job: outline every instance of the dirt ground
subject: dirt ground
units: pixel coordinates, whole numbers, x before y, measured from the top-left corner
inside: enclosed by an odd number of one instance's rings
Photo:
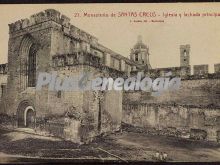
[[[62,139],[50,137],[46,137],[20,131],[12,131],[0,129],[0,163],[13,162],[39,162],[64,161],[73,162],[82,161],[115,162],[152,161],[157,161],[154,157],[157,152],[166,152],[168,156],[168,161],[209,161],[220,161],[220,144],[195,141],[184,139],[154,135],[141,134],[141,133],[126,132],[114,134],[103,138],[99,138],[87,145],[78,145],[71,142],[62,140]]]

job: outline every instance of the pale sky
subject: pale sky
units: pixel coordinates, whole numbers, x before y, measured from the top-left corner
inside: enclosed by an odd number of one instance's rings
[[[215,63],[220,63],[220,17],[196,17],[180,18],[178,17],[165,19],[165,23],[134,23],[129,21],[132,19],[140,20],[164,19],[162,16],[164,12],[176,13],[191,12],[207,13],[220,12],[220,3],[210,4],[203,3],[201,4],[196,3],[194,4],[178,3],[176,4],[65,4],[31,5],[0,5],[0,20],[1,24],[0,39],[0,63],[7,63],[8,39],[8,24],[21,19],[27,18],[31,15],[49,8],[58,10],[59,11],[70,18],[72,24],[97,37],[100,43],[120,54],[128,57],[130,53],[130,50],[136,42],[138,35],[142,35],[143,41],[150,48],[150,62],[153,68],[179,66],[180,64],[180,57],[179,46],[182,44],[191,44],[191,54],[190,65],[205,64],[209,64],[209,72],[213,72]],[[74,13],[80,13],[82,16],[84,12],[91,13],[108,13],[108,14],[120,12],[152,12],[154,11],[161,16],[154,18],[143,18],[139,17],[133,18],[132,17],[100,18],[74,17]]]

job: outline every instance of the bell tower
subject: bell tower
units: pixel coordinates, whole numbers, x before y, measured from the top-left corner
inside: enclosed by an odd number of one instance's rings
[[[189,66],[190,64],[190,45],[180,45],[180,65],[181,67],[185,66]]]
[[[137,41],[137,42],[131,50],[130,57],[131,60],[143,66],[144,68],[145,66],[147,70],[152,68],[151,67],[151,66],[149,62],[149,50],[148,46],[143,43],[142,40],[142,36],[139,35]]]

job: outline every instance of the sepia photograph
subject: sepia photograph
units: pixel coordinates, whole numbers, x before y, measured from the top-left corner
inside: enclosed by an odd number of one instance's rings
[[[220,162],[220,3],[210,3],[110,3],[106,4],[98,3],[42,4],[0,4],[0,20],[1,24],[0,33],[0,164],[53,163],[107,163],[114,164],[118,163],[183,162]]]

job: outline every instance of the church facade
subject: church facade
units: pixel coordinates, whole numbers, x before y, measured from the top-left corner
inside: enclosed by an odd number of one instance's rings
[[[45,72],[49,73],[55,71],[62,77],[71,76],[76,76],[82,73],[87,72],[95,73],[93,78],[100,77],[126,77],[137,74],[140,71],[153,77],[162,76],[171,70],[174,76],[180,76],[185,79],[190,77],[190,45],[184,45],[180,46],[180,67],[162,68],[153,69],[150,64],[149,55],[149,47],[142,42],[141,36],[138,37],[138,41],[131,50],[130,59],[115,52],[99,43],[97,38],[82,30],[70,24],[70,19],[54,9],[49,9],[33,15],[28,19],[23,19],[9,25],[8,65],[0,65],[1,73],[0,77],[1,89],[1,112],[13,117],[13,127],[27,127],[32,128],[39,132],[44,132],[80,143],[90,141],[96,136],[120,130],[123,117],[123,103],[127,103],[124,98],[132,98],[140,93],[136,92],[127,94],[122,91],[76,91],[72,92],[64,91],[49,91],[46,87],[39,91],[36,90],[36,80],[40,72]],[[204,70],[200,66],[197,70]]]
[[[8,61],[7,93],[2,98],[2,102],[6,103],[2,111],[15,118],[15,127],[28,127],[33,128],[42,132],[43,131],[78,142],[89,141],[95,136],[106,133],[119,130],[121,125],[122,111],[122,91],[76,91],[72,92],[64,91],[49,91],[46,87],[39,91],[36,90],[36,79],[41,71],[49,73],[55,71],[62,77],[69,76],[75,76],[85,72],[95,73],[94,77],[112,77],[112,78],[124,76],[128,74],[135,63],[100,44],[97,38],[82,30],[70,24],[70,19],[52,8],[33,15],[28,19],[20,20],[9,25],[9,38]]]

